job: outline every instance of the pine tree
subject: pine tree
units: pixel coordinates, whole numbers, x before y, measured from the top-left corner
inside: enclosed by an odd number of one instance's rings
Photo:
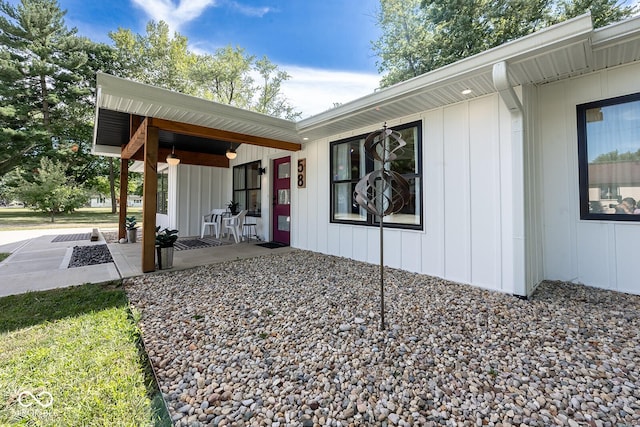
[[[84,78],[78,71],[87,61],[87,50],[91,43],[87,40],[77,36],[75,29],[68,30],[64,22],[65,12],[60,9],[56,0],[23,0],[15,7],[4,0],[0,0],[0,51],[0,148],[0,176],[20,165],[25,166],[33,158],[32,167],[38,164],[38,158],[45,155],[56,156],[54,151],[61,147],[74,147],[72,152],[77,152],[77,132],[71,130],[89,126],[86,107],[90,104],[91,92],[87,84],[81,84]],[[82,138],[87,135],[86,128]]]

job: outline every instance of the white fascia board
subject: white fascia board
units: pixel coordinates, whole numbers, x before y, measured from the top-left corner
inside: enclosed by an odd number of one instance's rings
[[[96,85],[96,97],[95,112],[94,121],[93,136],[92,147],[91,151],[95,154],[97,139],[98,122],[99,114],[99,106],[101,95],[102,92],[100,87]]]
[[[92,147],[91,153],[95,155],[100,155],[110,157],[120,157],[121,153],[121,148],[116,146],[104,145],[100,145],[96,144],[94,139],[94,143]]]
[[[97,73],[97,87],[102,89],[102,97],[98,98],[96,103],[101,108],[114,109],[114,102],[118,104],[118,111],[145,116],[145,110],[152,106],[166,109],[213,116],[233,122],[248,122],[275,129],[281,129],[296,134],[295,122],[240,108],[168,90],[102,73]],[[198,126],[200,123],[191,123]]]
[[[594,30],[592,37],[592,45],[595,51],[606,47],[624,42],[633,39],[640,38],[640,15]]]
[[[534,56],[538,56],[578,42],[588,40],[593,30],[590,12],[580,16],[544,29],[532,34],[504,44],[467,58],[381,90],[330,110],[302,120],[298,122],[297,126],[302,135],[306,131],[338,121],[368,110],[390,103],[404,97],[410,96],[431,87],[457,81],[469,76],[486,72],[490,73],[494,64],[502,61],[511,62]]]

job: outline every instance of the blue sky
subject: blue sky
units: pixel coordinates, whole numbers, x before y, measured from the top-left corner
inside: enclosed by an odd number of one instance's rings
[[[65,20],[68,26],[78,28],[80,34],[95,40],[110,43],[108,33],[121,27],[130,29],[136,33],[144,33],[148,20],[164,20],[175,30],[188,37],[191,50],[198,52],[213,52],[217,48],[229,45],[242,47],[249,53],[261,58],[264,54],[293,77],[283,86],[283,91],[292,104],[306,117],[331,108],[334,102],[347,102],[372,92],[380,81],[371,44],[381,34],[374,21],[379,0],[113,0],[109,1],[59,0],[61,8],[68,11]]]

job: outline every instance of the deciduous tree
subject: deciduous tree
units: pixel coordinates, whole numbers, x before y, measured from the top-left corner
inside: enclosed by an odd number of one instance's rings
[[[29,174],[32,180],[27,180],[24,174],[16,173],[14,180],[11,184],[13,197],[23,202],[34,209],[50,214],[53,223],[56,214],[70,212],[82,206],[87,200],[86,192],[73,181],[66,176],[67,165],[57,161],[42,157],[40,161],[40,167]]]
[[[637,8],[623,5],[617,0],[381,0],[377,21],[382,31],[381,37],[372,43],[374,51],[379,57],[378,70],[385,75],[380,86],[389,86],[526,35],[545,27],[590,11],[595,26],[600,27],[632,15]]]

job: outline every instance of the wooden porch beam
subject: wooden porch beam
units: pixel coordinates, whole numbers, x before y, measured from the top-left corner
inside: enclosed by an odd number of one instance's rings
[[[213,139],[238,144],[246,144],[273,148],[291,151],[301,151],[301,144],[262,137],[221,130],[195,125],[168,120],[155,118],[149,118],[150,121],[149,126],[154,126],[161,130],[172,132],[184,135]]]
[[[129,159],[135,155],[145,143],[147,136],[148,119],[145,118],[131,137],[127,145],[123,149],[121,154],[121,158],[125,159]]]
[[[142,245],[142,270],[144,273],[155,271],[155,234],[157,202],[157,172],[159,132],[157,128],[149,126],[146,131],[146,141],[144,144],[144,166],[143,189],[143,222]]]
[[[229,159],[225,156],[205,153],[201,153],[179,150],[175,150],[175,154],[180,160],[180,164],[228,168],[229,166]],[[171,153],[171,149],[159,147],[158,152],[158,163],[165,163],[167,155]],[[144,153],[140,151],[130,159],[140,161],[144,161]]]
[[[125,224],[127,213],[128,189],[128,160],[121,158],[120,161],[120,198],[119,215],[118,236],[118,240],[124,238],[126,234],[125,228]]]

